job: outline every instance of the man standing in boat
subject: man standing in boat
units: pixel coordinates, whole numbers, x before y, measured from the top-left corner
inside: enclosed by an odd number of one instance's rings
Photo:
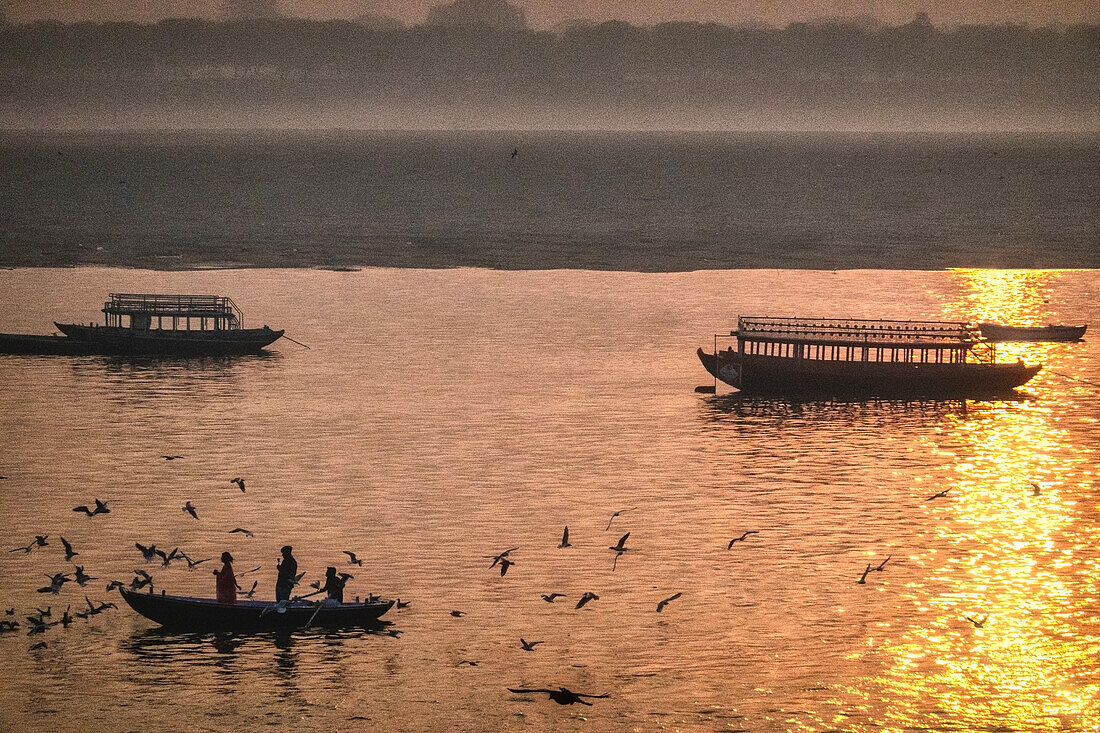
[[[292,555],[292,546],[288,545],[281,548],[282,560],[277,566],[278,573],[275,590],[276,601],[286,601],[290,599],[291,594],[297,574],[297,563],[295,559]]]

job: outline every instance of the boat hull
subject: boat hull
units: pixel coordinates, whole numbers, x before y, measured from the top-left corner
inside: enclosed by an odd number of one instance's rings
[[[990,323],[983,323],[979,325],[983,338],[991,342],[1071,342],[1081,340],[1087,329],[1087,325],[1074,326],[1060,325],[1052,325],[1036,327],[1026,327],[1008,326]]]
[[[134,611],[166,628],[181,630],[247,630],[294,629],[306,627],[354,627],[379,625],[378,619],[392,607],[394,601],[382,601],[371,603],[347,603],[321,606],[307,601],[288,602],[284,613],[278,613],[275,601],[240,600],[234,605],[220,604],[216,600],[138,592],[120,589],[123,598]]]
[[[718,357],[699,348],[698,355],[707,371],[720,380],[746,394],[776,396],[928,397],[959,398],[1003,395],[1024,384],[1039,372],[1041,365],[1026,365],[1021,362],[1000,364],[958,363],[858,362],[743,355],[730,351],[719,352]]]
[[[14,334],[0,334],[0,354],[57,355],[83,355],[95,353],[90,345],[64,336],[48,335]]]
[[[55,323],[58,329],[68,337],[86,346],[88,353],[115,355],[166,355],[189,356],[219,356],[258,353],[282,336],[284,331],[267,328],[222,330],[142,330],[112,326],[91,326]]]

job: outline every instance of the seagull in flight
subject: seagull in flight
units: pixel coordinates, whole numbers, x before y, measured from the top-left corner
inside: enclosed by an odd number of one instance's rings
[[[535,646],[539,644],[544,643],[543,641],[533,641],[529,642],[525,640],[521,637],[520,639],[522,648],[526,651],[533,651]]]
[[[502,558],[500,562],[500,575],[503,577],[507,572],[508,568],[517,563],[513,562],[507,558]]]
[[[229,533],[238,533],[242,534],[247,538],[251,538],[255,535],[253,532],[247,529],[237,527],[229,531]]]
[[[681,597],[682,593],[678,592],[673,595],[659,602],[656,609],[657,613],[661,613],[668,604],[673,601]]]
[[[866,578],[869,573],[874,569],[872,567],[869,563],[866,568],[863,572],[860,578],[857,582],[860,584],[866,584]]]
[[[745,541],[748,536],[754,534],[758,534],[760,531],[745,531],[741,536],[731,539],[727,547],[727,550],[730,550],[735,543],[741,541]]]
[[[612,514],[606,527],[605,526],[605,531],[608,531],[614,519],[619,516],[624,512],[631,511],[637,509],[637,506],[632,508],[622,509],[617,511]]]
[[[515,551],[519,549],[518,547],[514,547],[504,551],[496,556],[490,556],[493,557],[493,561],[489,567],[491,569],[503,560],[508,556],[510,552]]]
[[[76,566],[75,580],[81,587],[85,586],[88,581],[99,579],[95,577],[87,575],[84,571],[84,566]]]
[[[510,158],[514,159],[519,156],[518,155],[518,148],[514,148],[512,152]]]
[[[594,593],[590,592],[585,592],[581,597],[575,607],[575,609],[580,609],[590,601],[595,600],[599,600],[599,596]]]
[[[245,484],[244,479],[239,477],[231,478],[229,482],[236,484],[239,488],[242,493],[245,493]]]
[[[586,702],[584,698],[589,698],[596,699],[609,697],[609,694],[603,694],[599,695],[584,693],[576,693],[564,687],[559,687],[557,690],[541,688],[508,688],[509,691],[517,694],[538,693],[548,693],[549,699],[560,705],[572,705],[577,703],[588,706],[592,706],[592,703]]]
[[[609,547],[609,549],[616,553],[615,560],[613,564],[613,571],[617,565],[617,561],[622,554],[632,549],[625,547],[625,542],[631,534],[628,532],[620,538],[616,546]]]
[[[191,515],[194,519],[198,520],[199,518],[197,514],[196,509],[189,500],[187,501],[180,511],[182,511]]]
[[[925,501],[930,501],[938,498],[946,496],[950,490],[950,486],[948,488],[931,496],[929,496]]]
[[[1033,496],[1037,496],[1041,494],[1041,488],[1039,484],[1035,482],[1031,482]]]
[[[892,557],[892,555],[890,555],[877,566],[872,569],[880,572],[884,571],[885,566]]]
[[[247,598],[252,599],[258,584],[258,581],[254,581],[250,589],[246,592],[242,592],[242,595]]]
[[[549,603],[554,603],[556,599],[560,597],[565,597],[565,594],[555,592],[548,594],[542,594],[541,597],[543,600]]]
[[[206,558],[198,560],[194,560],[185,554],[180,553],[187,563],[189,571],[193,571],[195,567],[201,564],[211,560],[213,558]]]
[[[156,546],[154,544],[147,547],[142,545],[139,543],[135,543],[135,547],[141,552],[146,562],[151,562],[157,554]]]
[[[65,560],[69,561],[75,556],[79,554],[79,553],[75,551],[69,541],[68,541],[62,536],[60,539],[62,543],[65,550]]]
[[[983,627],[985,623],[988,618],[988,615],[984,615],[981,619],[977,620],[966,615],[964,618],[978,628]]]
[[[403,602],[400,598],[396,598],[396,608],[401,609],[409,607],[411,602],[407,601]]]
[[[559,545],[559,549],[563,549],[571,547],[569,540],[569,533],[568,526],[565,526],[561,542]]]
[[[167,461],[171,461],[184,458],[186,456],[180,455],[162,455],[162,458]]]
[[[73,512],[83,512],[89,517],[90,517],[100,514],[110,513],[107,503],[96,498],[94,501],[94,508],[91,508],[86,505],[77,506],[73,508]]]
[[[363,560],[358,558],[354,552],[349,551],[341,551],[349,557],[348,564],[362,566],[363,564]]]

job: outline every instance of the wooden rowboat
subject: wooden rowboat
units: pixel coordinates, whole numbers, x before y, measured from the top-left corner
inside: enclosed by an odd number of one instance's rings
[[[1030,327],[1010,326],[991,323],[980,323],[980,329],[983,337],[989,342],[1071,342],[1081,340],[1087,329],[1087,325],[1072,326],[1068,325],[1053,325]]]
[[[212,599],[137,592],[120,588],[123,599],[137,613],[167,628],[182,630],[252,630],[304,628],[308,626],[327,627],[367,627],[380,625],[378,619],[390,609],[394,602],[390,600],[361,603],[349,603],[294,601],[287,603],[280,614],[276,601],[239,600],[235,605],[221,604]]]

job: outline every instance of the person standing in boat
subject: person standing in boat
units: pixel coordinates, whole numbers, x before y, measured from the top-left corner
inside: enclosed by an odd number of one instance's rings
[[[329,566],[326,571],[326,581],[324,586],[321,590],[327,592],[327,597],[340,603],[343,603],[343,591],[347,581],[347,576],[342,574],[337,577],[336,568]]]
[[[227,551],[222,553],[221,558],[223,565],[222,569],[213,571],[216,577],[216,596],[218,603],[223,604],[234,605],[236,601],[237,586],[232,566],[233,556]]]
[[[292,555],[292,546],[288,545],[281,548],[282,560],[277,566],[278,573],[275,590],[276,601],[285,601],[290,599],[291,594],[295,581],[298,566],[296,560]]]

